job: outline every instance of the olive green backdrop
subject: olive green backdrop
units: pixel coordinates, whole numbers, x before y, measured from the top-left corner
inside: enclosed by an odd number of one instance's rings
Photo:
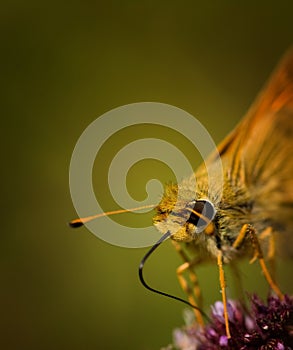
[[[230,131],[245,112],[282,54],[292,44],[293,34],[292,16],[293,6],[291,1],[268,2],[226,1],[217,2],[183,1],[30,1],[11,1],[2,4],[0,13],[2,102],[1,123],[1,182],[2,186],[1,225],[0,348],[5,349],[89,349],[157,349],[171,342],[172,329],[182,324],[183,305],[148,292],[140,285],[137,276],[137,267],[146,249],[124,249],[107,244],[83,228],[76,231],[70,229],[65,223],[76,216],[69,193],[68,171],[71,154],[78,138],[86,126],[103,113],[121,105],[144,101],[164,102],[182,108],[198,118],[218,143]],[[146,268],[147,279],[152,285],[180,296],[184,296],[177,284],[175,270],[180,261],[170,244],[166,243],[156,252]],[[160,164],[143,162],[132,168],[127,181],[131,192],[138,199],[143,197],[148,174],[165,182],[173,175]],[[105,210],[115,209],[115,205],[98,186],[107,173],[106,165],[116,146],[128,144],[126,138],[118,135],[118,140],[108,144],[94,170],[95,190]],[[217,270],[216,266],[198,268],[207,305],[220,298]],[[265,296],[267,288],[257,267],[244,262],[241,267],[245,288],[250,291],[258,289]],[[292,272],[286,263],[279,265],[280,280],[284,290],[292,292]],[[197,167],[201,159],[193,156],[194,149],[174,134],[166,132],[166,138],[181,146]],[[136,132],[138,139],[153,132],[139,127]],[[229,293],[233,295],[233,284],[228,276]]]

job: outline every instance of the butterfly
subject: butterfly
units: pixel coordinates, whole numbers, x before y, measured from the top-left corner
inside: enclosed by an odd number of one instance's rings
[[[145,283],[142,274],[142,269],[146,259],[162,241],[170,237],[184,262],[177,270],[179,282],[188,295],[189,303],[193,305],[199,323],[203,323],[202,316],[198,308],[198,300],[202,298],[197,277],[194,270],[198,264],[213,260],[218,263],[227,337],[231,338],[227,308],[226,285],[223,266],[244,257],[250,257],[251,261],[258,260],[264,275],[273,291],[282,299],[284,295],[274,280],[273,275],[268,266],[270,261],[272,267],[276,255],[292,257],[293,253],[292,235],[293,229],[293,49],[281,61],[265,87],[240,123],[219,145],[217,151],[210,155],[191,177],[184,180],[180,183],[167,185],[162,200],[156,208],[157,213],[154,218],[154,225],[163,235],[161,240],[147,253],[140,267],[141,280],[146,287],[161,294],[167,295],[151,288]],[[192,287],[189,286],[182,273],[189,271]],[[222,168],[216,166],[219,157],[221,158]],[[220,176],[222,171],[223,183],[219,183]],[[194,188],[194,175],[196,179],[196,187]]]
[[[164,195],[156,208],[156,214],[153,219],[154,226],[162,233],[161,237],[144,256],[139,266],[139,276],[143,285],[151,291],[176,299],[194,307],[195,313],[199,324],[203,324],[203,316],[206,316],[200,307],[202,295],[195,270],[198,265],[208,261],[215,261],[219,268],[219,276],[223,302],[223,315],[225,322],[227,338],[231,337],[228,318],[226,284],[223,264],[232,264],[242,258],[249,258],[253,261],[257,260],[269,285],[278,297],[282,299],[283,294],[273,277],[273,263],[277,255],[293,258],[292,234],[293,230],[293,61],[293,49],[286,54],[244,118],[219,146],[191,176],[180,183],[166,186]],[[147,260],[157,247],[169,237],[184,262],[177,270],[179,282],[187,294],[188,301],[150,287],[143,277],[143,268]],[[77,219],[70,222],[70,226],[78,227],[87,222],[102,216],[116,214],[141,209],[141,208],[125,209]],[[189,274],[191,287],[183,275],[187,270]]]

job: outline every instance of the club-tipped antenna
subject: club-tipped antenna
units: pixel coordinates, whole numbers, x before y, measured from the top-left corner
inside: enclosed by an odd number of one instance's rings
[[[137,211],[142,209],[153,208],[156,206],[152,204],[148,205],[147,205],[134,208],[117,210],[113,211],[105,212],[90,216],[73,220],[69,222],[69,226],[75,228],[82,226],[86,223],[98,218],[102,217],[107,216],[124,213],[128,212]]]
[[[210,321],[210,319],[205,312],[198,307],[192,304],[186,300],[181,298],[159,290],[153,288],[148,285],[145,280],[143,276],[143,270],[145,263],[148,258],[160,244],[169,238],[170,238],[171,234],[169,231],[163,235],[149,250],[145,255],[141,261],[139,267],[139,277],[140,281],[146,289],[147,289],[153,292],[164,296],[181,302],[197,310],[209,321]]]

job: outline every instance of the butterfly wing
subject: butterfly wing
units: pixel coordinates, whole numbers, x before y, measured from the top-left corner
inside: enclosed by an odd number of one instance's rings
[[[293,245],[290,241],[290,234],[293,229],[293,50],[291,50],[281,61],[268,83],[248,112],[246,116],[225,140],[219,145],[218,150],[226,172],[232,184],[236,186],[245,184],[245,186],[255,199],[254,210],[261,220],[275,223],[275,231],[282,233],[281,238],[284,242],[287,252],[293,255]],[[216,155],[212,155],[208,162],[215,160]]]
[[[286,109],[290,110],[290,113],[293,113],[293,47],[284,57],[280,62],[277,68],[260,94],[246,115],[234,130],[219,144],[218,149],[219,152],[222,157],[228,152],[239,150],[247,145],[248,141],[257,136],[254,131],[258,129],[262,129],[264,125],[270,123],[273,129],[277,125],[282,128],[286,128],[286,123],[292,128],[293,119],[288,116],[282,122],[282,126],[278,121],[277,113],[281,110]]]

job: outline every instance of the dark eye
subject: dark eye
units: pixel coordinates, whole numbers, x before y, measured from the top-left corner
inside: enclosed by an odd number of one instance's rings
[[[194,212],[192,212],[187,222],[194,224],[197,228],[198,229],[202,229],[207,226],[210,221],[212,221],[215,215],[215,209],[213,205],[210,201],[206,200],[196,200],[193,208]],[[202,218],[195,213],[203,214],[204,218]]]

